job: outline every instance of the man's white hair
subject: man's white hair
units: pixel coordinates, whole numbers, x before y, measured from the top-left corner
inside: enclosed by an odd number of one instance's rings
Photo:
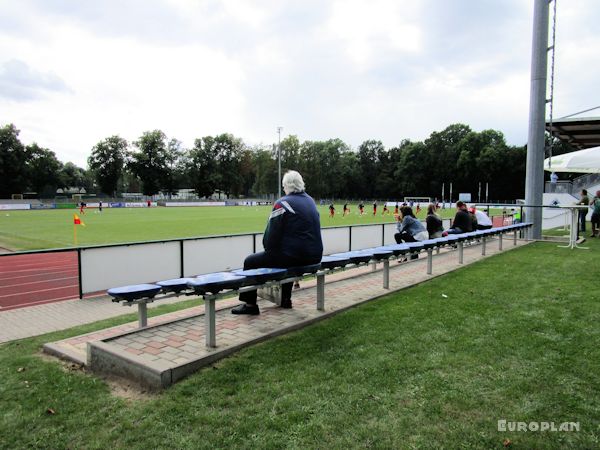
[[[285,173],[285,174],[282,180],[282,185],[286,194],[301,192],[305,191],[305,184],[301,175],[298,171],[290,170]]]

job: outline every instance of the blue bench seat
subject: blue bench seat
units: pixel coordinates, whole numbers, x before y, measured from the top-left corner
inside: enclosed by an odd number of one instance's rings
[[[108,289],[107,293],[113,298],[112,302],[127,301],[132,301],[145,298],[153,299],[162,289],[162,286],[155,284],[140,284],[136,285],[132,285]]]
[[[198,294],[203,294],[207,293],[216,294],[224,290],[237,289],[243,285],[247,281],[247,277],[229,272],[217,272],[199,276],[188,281],[187,286],[192,289]]]

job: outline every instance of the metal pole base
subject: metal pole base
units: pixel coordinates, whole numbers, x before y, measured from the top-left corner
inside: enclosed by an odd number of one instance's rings
[[[205,316],[206,346],[212,348],[216,347],[216,340],[215,311],[215,298],[205,298]]]

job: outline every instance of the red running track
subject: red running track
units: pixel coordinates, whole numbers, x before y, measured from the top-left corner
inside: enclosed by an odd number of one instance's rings
[[[8,255],[0,257],[0,311],[69,299],[74,299],[79,297],[77,251],[54,253],[40,253],[20,255]]]

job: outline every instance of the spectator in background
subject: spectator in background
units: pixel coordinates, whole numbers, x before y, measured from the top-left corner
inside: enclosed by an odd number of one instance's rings
[[[556,188],[558,179],[559,178],[557,174],[554,172],[552,172],[550,176],[550,180],[551,186],[550,192],[556,192]]]
[[[420,221],[416,219],[416,218],[411,207],[406,206],[401,208],[400,209],[400,216],[398,217],[397,232],[394,236],[397,243],[422,241],[428,239],[429,235],[426,229]]]
[[[449,234],[460,234],[468,232],[473,231],[472,226],[472,220],[465,203],[461,201],[456,201],[456,207],[457,211],[454,219],[452,223],[452,227],[448,230],[443,233],[443,237]]]
[[[305,191],[305,186],[301,175],[295,171],[289,171],[283,176],[282,185],[286,195],[274,203],[263,238],[263,244],[265,251],[253,254],[247,257],[244,262],[244,270],[260,268],[285,268],[315,264],[321,261],[323,249],[319,214],[314,201]],[[233,309],[232,314],[243,314],[256,315],[260,313],[257,303],[257,291],[240,292],[239,299],[244,303]],[[291,308],[292,282],[281,285],[281,308]]]
[[[442,237],[443,229],[443,225],[441,217],[436,213],[437,207],[433,204],[429,204],[427,209],[426,224],[428,233],[430,239]]]
[[[590,203],[590,205],[593,209],[591,219],[592,233],[589,237],[598,237],[600,230],[600,190],[598,190],[595,196]]]
[[[588,211],[588,207],[590,203],[587,190],[583,189],[581,192],[581,198],[579,202],[575,203],[575,205],[585,205],[587,209],[580,209],[578,218],[579,220],[579,231],[584,232],[586,231],[586,218]]]
[[[488,215],[485,212],[478,210],[474,207],[470,208],[470,213],[474,214],[476,218],[477,222],[476,230],[492,229],[492,222]]]

